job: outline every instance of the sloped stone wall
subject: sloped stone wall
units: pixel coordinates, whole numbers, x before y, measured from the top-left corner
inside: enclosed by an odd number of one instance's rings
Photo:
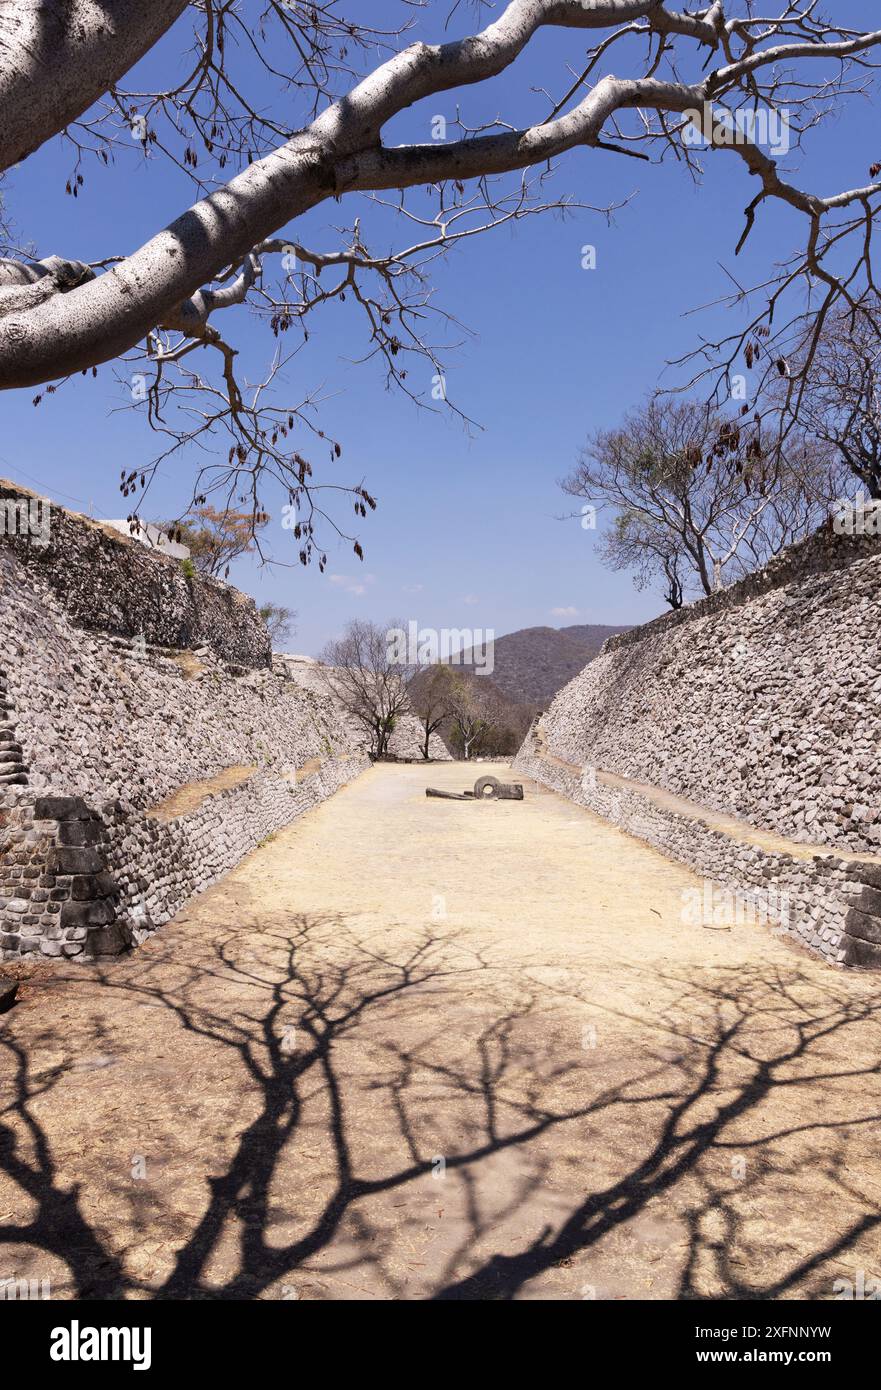
[[[674,806],[643,784],[623,785],[591,767],[580,769],[548,755],[543,745],[540,721],[535,721],[514,763],[517,770],[609,821],[695,871],[724,890],[723,916],[739,911],[777,933],[785,935],[837,965],[881,966],[881,857],[873,860],[821,850],[813,854],[788,841],[757,843],[746,826],[715,824],[695,805]],[[719,906],[710,891],[706,911],[701,907],[703,925],[711,926]]]
[[[39,514],[47,527],[38,537],[8,526],[0,542],[36,579],[44,582],[69,618],[78,626],[168,648],[193,648],[206,644],[220,659],[248,666],[267,667],[271,657],[271,641],[253,600],[230,585],[198,574],[188,577],[180,562],[83,516],[53,505]],[[0,478],[0,505],[11,499],[38,501],[37,495]]]
[[[32,790],[82,796],[94,805],[121,798],[135,810],[150,807],[187,783],[202,781],[233,765],[273,767],[286,775],[314,757],[333,758],[359,747],[356,731],[330,696],[304,687],[274,668],[247,669],[219,660],[210,649],[174,651],[130,642],[73,625],[49,588],[0,547],[0,636],[7,654],[7,691]]]
[[[562,690],[530,731],[514,766],[743,896],[754,894],[771,883],[786,894],[792,918],[780,928],[836,963],[881,966],[881,546],[876,539],[839,537],[826,529],[728,590],[607,640],[599,656]],[[704,810],[741,822],[721,832]],[[758,843],[750,828],[787,842],[775,847]],[[690,802],[690,809],[676,811],[661,793]]]
[[[139,941],[272,833],[327,797],[369,765],[365,740],[318,679],[299,682],[285,664],[258,664],[249,601],[231,591],[229,630],[214,626],[214,646],[199,623],[199,646],[174,648],[120,635],[121,624],[102,607],[111,587],[101,577],[89,626],[82,626],[70,593],[87,594],[88,562],[79,561],[83,589],[68,576],[59,579],[44,555],[37,564],[21,556],[22,537],[0,539],[0,642],[5,656],[0,678],[0,959],[27,953],[87,959],[118,952]],[[140,615],[166,602],[169,560],[124,543],[113,551],[114,576],[120,596],[157,584],[138,598]],[[60,564],[70,538],[79,534],[89,555],[93,540],[90,526],[56,511],[51,525],[68,535],[55,556]],[[176,636],[190,636],[186,624],[172,628]],[[234,651],[238,661],[219,655],[217,647]],[[155,814],[172,800],[171,813]]]
[[[268,836],[326,798],[370,765],[366,735],[329,691],[314,660],[270,657],[268,637],[251,600],[226,585],[186,578],[177,562],[55,507],[47,536],[0,535],[0,643],[5,654],[0,676],[0,959],[27,953],[90,959],[137,944]],[[414,715],[403,715],[393,738],[397,756],[419,757],[422,733]],[[433,739],[434,756],[448,756],[441,740]]]
[[[654,785],[799,841],[854,852],[875,852],[881,847],[881,777],[878,754],[881,743],[881,549],[876,539],[853,540],[824,532],[748,580],[712,598],[608,640],[599,656],[554,699],[542,721],[548,749],[574,765],[586,764]]]

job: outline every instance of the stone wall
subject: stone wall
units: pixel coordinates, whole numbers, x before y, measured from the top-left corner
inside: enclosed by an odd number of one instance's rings
[[[558,789],[627,829],[714,880],[747,894],[771,881],[788,894],[793,913],[791,933],[835,962],[881,965],[881,806],[878,764],[881,733],[881,548],[874,538],[849,539],[825,530],[737,586],[606,641],[601,654],[559,693],[527,739],[515,763],[518,769]],[[737,821],[721,831],[713,825],[721,816]],[[690,804],[674,809],[671,797]]]
[[[265,667],[270,663],[271,641],[253,600],[228,584],[197,574],[189,578],[180,562],[87,518],[53,505],[46,515],[47,529],[39,535],[8,526],[0,541],[36,578],[44,581],[70,619],[82,627],[169,648],[192,648],[207,644],[221,659],[248,666]],[[36,506],[40,499],[20,486],[0,479],[0,503],[30,501]]]
[[[710,599],[608,640],[599,656],[555,698],[542,720],[549,750],[575,765],[590,765],[663,788],[800,841],[855,852],[873,852],[881,846],[878,755],[881,740],[881,548],[876,540],[856,546],[844,537],[832,537],[841,544],[837,567],[816,570],[817,542],[790,551],[775,572],[781,582],[764,589],[767,572]],[[806,559],[806,573],[797,573],[799,553]]]
[[[48,956],[82,956],[87,950],[91,956],[119,950],[127,939],[120,916],[118,887],[100,850],[105,831],[100,817],[78,797],[33,797],[24,787],[17,786],[0,793],[0,826],[4,832],[0,867],[0,959],[35,952]]]
[[[751,826],[703,812],[699,805],[659,794],[656,788],[608,775],[591,767],[576,768],[547,753],[537,719],[514,762],[517,771],[554,790],[689,867],[705,879],[705,901],[698,905],[701,925],[722,926],[740,917],[789,937],[835,964],[881,967],[881,858],[832,854],[769,834],[755,834]],[[687,920],[690,905],[683,901],[683,920]]]
[[[8,533],[0,538],[0,641],[4,655],[0,678],[0,959],[27,953],[92,959],[136,944],[272,833],[319,803],[369,765],[367,739],[325,687],[317,664],[306,658],[268,659],[268,639],[251,600],[225,585],[185,580],[177,562],[102,531],[84,519],[53,508],[49,545]],[[419,755],[419,723],[408,714],[394,735],[399,756]]]

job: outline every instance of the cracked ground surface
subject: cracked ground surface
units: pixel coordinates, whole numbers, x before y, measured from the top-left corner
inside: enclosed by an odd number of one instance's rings
[[[528,782],[524,803],[429,801],[426,784],[461,791],[470,771],[455,765],[375,767],[257,850],[128,959],[94,968],[48,963],[26,969],[18,1003],[0,1021],[0,1277],[49,1279],[53,1298],[504,1299],[834,1298],[881,1272],[881,978],[831,969],[756,924],[712,929],[682,923],[682,890],[699,886],[692,873],[587,812]],[[504,765],[474,768],[512,779]]]

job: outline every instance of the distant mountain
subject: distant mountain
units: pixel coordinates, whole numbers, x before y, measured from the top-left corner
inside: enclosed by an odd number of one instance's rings
[[[492,682],[514,704],[544,709],[557,692],[597,655],[605,639],[630,625],[613,626],[598,624],[573,625],[559,629],[541,626],[518,630],[495,639]],[[468,660],[469,653],[465,653],[464,669],[475,669]]]

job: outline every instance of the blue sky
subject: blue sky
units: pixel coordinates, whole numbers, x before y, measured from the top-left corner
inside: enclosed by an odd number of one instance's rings
[[[327,396],[322,423],[345,450],[327,480],[365,482],[380,506],[359,528],[366,558],[362,565],[348,547],[328,545],[328,573],[237,561],[231,578],[260,601],[271,599],[299,610],[294,650],[315,652],[352,616],[415,619],[424,626],[491,628],[498,634],[533,624],[642,622],[664,609],[658,596],[636,592],[629,577],[604,570],[594,552],[595,534],[559,517],[573,506],[557,487],[590,431],[615,424],[657,384],[665,363],[720,326],[719,310],[696,319],[685,312],[722,294],[752,186],[735,158],[710,154],[700,188],[672,163],[657,168],[602,152],[581,152],[560,160],[553,188],[603,206],[634,195],[609,226],[598,215],[535,219],[476,240],[454,253],[435,275],[438,301],[476,334],[447,363],[448,393],[483,427],[468,434],[454,417],[419,411],[405,398],[386,391],[379,364],[352,365],[367,341],[350,309],[332,309],[312,319],[310,341],[288,374],[293,399],[324,385]],[[0,472],[98,516],[123,516],[129,507],[116,492],[119,472],[148,462],[156,445],[107,367],[32,408],[33,391],[7,394],[3,401]],[[190,184],[161,160],[142,163],[133,153],[109,170],[87,162],[85,187],[76,201],[63,193],[73,159],[58,141],[13,171],[6,197],[18,225],[39,251],[91,260],[132,250],[194,199]],[[498,114],[522,124],[545,113],[533,86],[563,87],[563,62],[578,64],[587,36],[557,31],[541,35],[530,54],[490,88],[467,91],[461,107],[470,125]],[[869,163],[881,157],[878,104],[862,100],[813,135],[809,154],[786,161],[801,180],[823,193],[865,182]],[[804,228],[796,215],[777,208],[763,215],[736,273],[747,281],[800,243]],[[331,228],[364,214],[365,237],[387,238],[388,223],[374,224],[352,198],[349,206],[317,210],[295,228],[299,240],[330,250],[339,244]],[[188,459],[166,466],[148,509],[157,516],[177,513],[188,495]],[[256,369],[269,347],[264,331],[242,309],[226,313],[223,326]],[[386,132],[387,141],[424,140],[432,114],[454,115],[455,97],[416,107]],[[877,4],[841,2],[834,13],[855,23],[877,22]],[[440,38],[445,5],[431,5],[413,33]],[[155,70],[178,71],[173,34],[150,60]],[[272,547],[281,556],[291,541],[275,516]],[[581,269],[581,248],[596,245],[597,269]],[[470,11],[462,7],[449,33],[471,28]],[[371,7],[378,20],[400,10],[386,1]]]

